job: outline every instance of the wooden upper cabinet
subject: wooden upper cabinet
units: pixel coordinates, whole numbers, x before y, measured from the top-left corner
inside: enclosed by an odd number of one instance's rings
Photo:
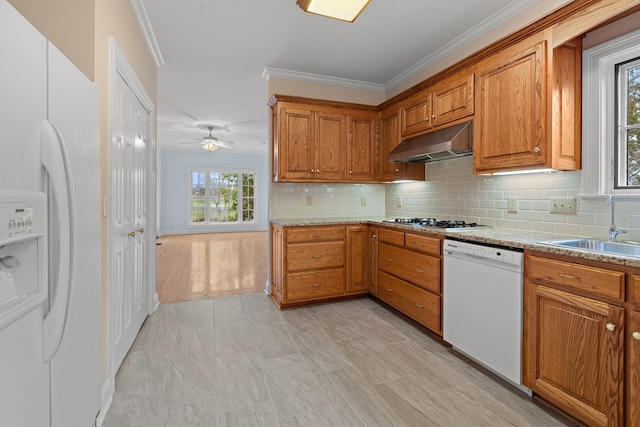
[[[328,180],[344,180],[346,175],[347,147],[347,117],[341,114],[318,111],[313,114],[315,114],[315,135],[314,154],[315,162],[311,169],[315,179]]]
[[[432,93],[428,89],[410,98],[402,105],[401,112],[401,132],[402,136],[408,135],[428,129],[432,127]]]
[[[572,40],[550,50],[550,43],[541,33],[499,52],[480,62],[476,67],[474,134],[474,173],[481,173],[546,168],[562,170],[576,170],[581,168],[581,60],[582,47],[580,39]]]
[[[349,116],[348,127],[349,134],[347,160],[347,180],[352,181],[375,182],[377,178],[377,155],[376,132],[376,114],[371,113],[369,114],[353,114]]]
[[[453,76],[438,83],[431,88],[433,105],[432,110],[432,125],[436,127],[461,118],[474,115],[474,74],[466,73]]]
[[[393,150],[401,142],[400,129],[400,112],[397,107],[393,107],[381,113],[380,124],[380,138],[379,142],[380,152],[380,179],[384,181],[389,180],[399,179],[401,172],[401,164],[397,162],[388,162],[386,158],[389,152]]]
[[[270,100],[269,105],[272,110],[272,155],[273,165],[272,178],[274,182],[377,182],[377,135],[376,130],[378,113],[375,107],[363,105],[276,95]]]
[[[380,154],[379,175],[379,180],[385,182],[399,180],[408,180],[425,181],[425,167],[424,163],[411,163],[389,162],[386,159],[389,152],[399,145],[401,141],[400,128],[400,109],[397,107],[391,107],[382,112],[380,118],[380,129],[379,150]]]
[[[464,72],[445,79],[427,88],[413,96],[403,103],[401,109],[401,135],[406,136],[427,131],[431,129],[461,118],[472,115],[474,111],[474,75],[468,72]]]
[[[476,76],[476,107],[474,123],[474,171],[479,173],[496,171],[518,167],[544,167],[547,162],[546,131],[546,41],[542,41],[524,47],[520,44],[510,47],[480,63]]]

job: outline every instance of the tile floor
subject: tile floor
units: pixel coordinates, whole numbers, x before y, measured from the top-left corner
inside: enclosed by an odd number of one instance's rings
[[[373,299],[364,299],[279,311],[267,296],[260,293],[162,305],[148,318],[116,377],[116,391],[103,427],[146,426],[455,426],[555,426],[578,425],[542,407],[521,392],[505,386],[453,353],[415,324]]]

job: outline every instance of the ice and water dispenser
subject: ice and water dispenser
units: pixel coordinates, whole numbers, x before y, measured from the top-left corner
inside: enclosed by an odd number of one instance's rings
[[[45,302],[47,298],[46,255],[46,239],[47,223],[46,194],[37,192],[0,191],[0,331]]]

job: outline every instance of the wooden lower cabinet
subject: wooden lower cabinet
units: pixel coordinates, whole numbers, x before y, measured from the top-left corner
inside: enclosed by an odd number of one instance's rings
[[[438,333],[442,330],[441,321],[441,297],[418,287],[382,271],[379,271],[379,286],[378,297],[382,300],[414,320],[431,330]]]
[[[272,298],[280,308],[367,293],[369,288],[368,226],[364,225],[347,226],[341,225],[284,227],[272,223],[271,276],[272,285],[271,290]]]
[[[384,228],[379,228],[378,237],[378,298],[410,317],[437,334],[442,335],[442,318],[441,257],[441,239],[420,234],[406,233]]]
[[[369,240],[368,242],[369,246],[368,250],[369,264],[369,292],[371,295],[378,296],[379,286],[378,270],[379,266],[378,262],[379,232],[378,227],[369,226]]]
[[[630,310],[626,332],[627,340],[627,390],[627,398],[626,425],[631,426],[640,426],[640,311]]]
[[[541,397],[590,426],[624,426],[624,348],[625,312],[623,300],[606,302],[598,297],[598,288],[615,289],[623,273],[612,271],[607,276],[605,268],[583,265],[536,256],[526,253],[525,261],[524,342],[524,384]],[[581,276],[569,274],[563,269],[572,267],[583,272]],[[589,282],[588,274],[598,279],[608,276],[608,281]],[[557,285],[565,280],[571,282],[570,286]]]

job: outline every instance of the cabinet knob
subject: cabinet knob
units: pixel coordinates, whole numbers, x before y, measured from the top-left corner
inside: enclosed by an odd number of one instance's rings
[[[134,236],[135,238],[135,231],[130,231],[132,232],[128,233],[128,236],[133,238]]]
[[[640,341],[640,332],[636,331],[632,333],[633,340],[634,339]]]
[[[372,237],[373,238],[377,238],[377,234],[373,234]]]
[[[140,234],[144,233],[144,228],[141,228],[137,230]]]
[[[616,325],[612,323],[608,323],[607,322],[606,327],[607,330],[612,332],[615,331],[616,327]]]
[[[313,169],[310,170],[311,173],[315,173],[315,170]]]
[[[349,169],[349,174],[353,174],[354,173],[350,170]]]
[[[538,153],[540,152],[540,148],[538,147],[534,147],[533,151],[534,153]]]
[[[424,121],[427,122],[429,121],[429,117],[427,116],[425,116]]]
[[[395,170],[396,173],[400,171],[399,167],[398,169],[397,167]]]
[[[436,119],[436,115],[432,115],[432,119],[436,120],[434,119]]]

